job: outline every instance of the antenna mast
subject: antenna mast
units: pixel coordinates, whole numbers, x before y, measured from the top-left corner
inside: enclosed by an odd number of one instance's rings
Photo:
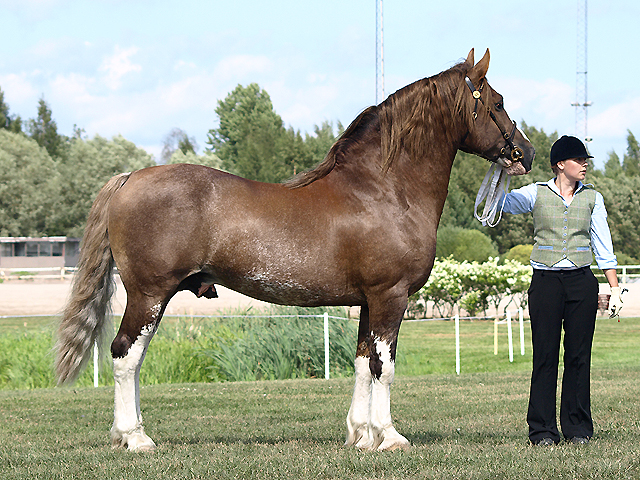
[[[593,139],[588,136],[587,108],[593,104],[588,100],[587,79],[587,64],[587,0],[577,0],[577,46],[576,69],[576,101],[571,105],[575,107],[575,135],[587,143]]]
[[[382,0],[375,0],[376,4],[376,105],[383,101],[385,96],[384,91],[384,58],[383,53],[384,49],[383,42],[383,7]]]

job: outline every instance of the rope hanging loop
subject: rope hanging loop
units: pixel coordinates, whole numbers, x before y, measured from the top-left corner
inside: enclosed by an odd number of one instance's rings
[[[495,227],[500,222],[504,206],[503,195],[507,193],[511,177],[506,172],[505,168],[497,163],[493,163],[490,167],[482,183],[477,195],[474,208],[474,216],[481,222],[483,226]],[[478,207],[485,202],[482,214],[478,214]]]

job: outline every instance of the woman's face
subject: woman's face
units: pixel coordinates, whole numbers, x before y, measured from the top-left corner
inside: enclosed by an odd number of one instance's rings
[[[562,164],[561,170],[568,179],[574,181],[581,181],[585,179],[589,162],[588,158],[573,158],[558,162],[558,165]]]

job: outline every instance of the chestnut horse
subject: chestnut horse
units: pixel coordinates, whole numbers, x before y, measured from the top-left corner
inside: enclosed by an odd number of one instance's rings
[[[263,184],[203,166],[181,164],[152,167],[113,177],[99,193],[89,214],[77,273],[58,333],[56,368],[60,383],[75,380],[91,353],[91,346],[105,332],[105,312],[113,291],[112,272],[116,264],[128,295],[122,323],[111,346],[115,384],[115,412],[111,435],[113,444],[137,451],[154,450],[155,444],[144,432],[140,410],[139,373],[146,351],[170,299],[180,290],[189,290],[198,296],[216,297],[216,283],[263,301],[300,306],[361,306],[355,365],[355,386],[347,420],[346,445],[378,450],[405,448],[410,444],[393,426],[390,410],[390,385],[393,381],[397,336],[409,296],[425,284],[434,263],[437,227],[445,203],[452,164],[458,148],[504,166],[509,174],[524,174],[530,170],[535,150],[505,111],[502,98],[484,79],[489,65],[489,50],[476,65],[472,49],[466,60],[433,77],[422,79],[392,94],[378,106],[369,107],[352,122],[319,166],[283,184]]]

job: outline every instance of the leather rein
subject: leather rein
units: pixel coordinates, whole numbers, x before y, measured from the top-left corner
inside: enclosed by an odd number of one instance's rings
[[[510,151],[510,157],[513,162],[520,162],[524,156],[522,149],[516,146],[513,142],[517,126],[515,121],[513,121],[513,125],[510,133],[502,127],[497,118],[490,107],[486,105],[481,95],[481,92],[485,83],[481,83],[480,88],[476,89],[469,77],[465,76],[465,81],[475,100],[475,104],[473,114],[472,114],[474,121],[477,119],[478,106],[478,102],[481,102],[486,109],[490,117],[500,131],[507,144],[501,149],[501,154],[503,157],[507,157],[506,148],[509,147]]]

